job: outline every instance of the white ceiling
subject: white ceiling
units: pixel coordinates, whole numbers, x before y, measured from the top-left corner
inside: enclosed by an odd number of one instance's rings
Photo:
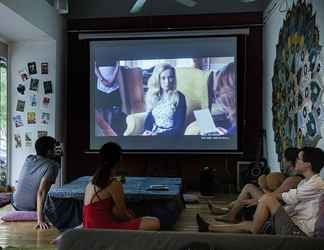
[[[198,4],[192,8],[186,7],[178,3],[174,0],[146,0],[145,6],[141,12],[135,15],[143,16],[166,15],[179,15],[202,14],[227,13],[236,12],[256,12],[263,11],[270,2],[272,0],[257,0],[251,3],[242,3],[241,0],[195,0]],[[69,18],[85,18],[108,17],[135,16],[128,12],[136,1],[137,0],[69,0]]]
[[[30,23],[0,2],[0,15],[1,19],[0,24],[0,37],[4,40],[8,42],[27,41],[46,41],[52,39],[48,35],[39,29],[32,25]]]

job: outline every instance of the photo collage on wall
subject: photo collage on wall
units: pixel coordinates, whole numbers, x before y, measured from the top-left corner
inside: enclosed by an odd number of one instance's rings
[[[12,120],[14,125],[13,135],[14,141],[14,147],[18,149],[23,147],[33,147],[35,142],[39,137],[48,135],[49,127],[53,122],[53,117],[50,110],[54,91],[52,78],[51,80],[49,76],[49,63],[40,61],[32,61],[26,63],[18,72],[18,78],[16,90],[15,111],[12,116]]]

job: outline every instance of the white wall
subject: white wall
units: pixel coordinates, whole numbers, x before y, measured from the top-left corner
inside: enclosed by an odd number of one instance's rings
[[[35,61],[38,65],[38,71],[40,71],[40,62],[48,62],[49,66],[49,75],[44,75],[38,74],[35,78],[40,79],[38,95],[40,104],[43,94],[43,80],[51,80],[54,89],[51,100],[50,112],[50,123],[47,128],[49,134],[61,141],[65,142],[65,89],[65,64],[66,66],[65,47],[66,42],[65,35],[65,18],[59,15],[55,9],[47,2],[43,0],[0,0],[1,13],[13,13],[7,16],[13,20],[7,20],[8,25],[20,23],[17,25],[12,25],[16,31],[11,34],[7,28],[0,25],[0,33],[8,40],[9,50],[9,90],[10,106],[9,119],[12,122],[12,117],[19,112],[16,111],[17,99],[22,97],[16,90],[18,83],[22,82],[19,77],[18,71],[27,66],[27,63]],[[36,125],[27,125],[25,117],[30,107],[28,97],[29,90],[26,91],[25,97],[26,101],[26,106],[23,116],[24,128],[18,128],[12,123],[11,127],[10,136],[11,145],[8,146],[11,150],[9,158],[10,170],[10,184],[14,185],[17,179],[24,160],[27,155],[34,152],[34,146],[30,147],[26,147],[24,143],[25,131],[32,131],[33,135],[37,137],[37,130],[44,127],[46,125],[39,125],[39,116]],[[21,133],[22,144],[22,148],[15,149],[14,133]],[[38,116],[43,112],[39,106],[36,108]],[[28,37],[26,30],[32,32],[32,37]],[[26,89],[29,89],[29,81],[26,85]],[[20,32],[25,34],[25,36],[19,36]]]
[[[42,31],[46,33],[51,37],[56,40],[61,36],[62,30],[62,23],[64,22],[62,17],[58,15],[57,11],[49,3],[44,0],[0,0],[0,2],[12,10],[25,19],[30,23]]]
[[[11,182],[14,186],[23,163],[27,155],[35,153],[34,143],[37,138],[37,130],[43,130],[48,131],[48,135],[55,136],[55,111],[56,93],[55,89],[56,81],[56,56],[55,41],[41,42],[16,42],[10,46],[11,81],[10,88],[10,114],[11,112],[10,119],[16,115],[21,115],[24,126],[16,128],[15,123],[11,120]],[[28,70],[27,65],[28,62],[36,62],[37,66],[37,74],[29,76],[32,78],[39,79],[39,84],[37,92],[29,90],[30,80],[22,81],[20,76],[19,71],[24,68]],[[54,90],[52,94],[45,95],[44,92],[43,81],[48,81],[51,80],[53,85]],[[36,124],[27,124],[27,112],[36,112]],[[22,100],[26,102],[24,112],[16,111],[17,100]],[[48,124],[41,124],[41,113],[45,112],[50,114],[50,119]],[[47,62],[49,66],[49,74],[41,74],[41,62]],[[25,133],[28,132],[32,134],[32,145],[26,147],[25,140]],[[14,137],[15,134],[19,134],[21,138],[22,146],[16,149],[16,143]],[[42,102],[43,96],[47,96],[51,99],[48,107],[43,107]],[[23,84],[26,88],[24,95],[21,94],[16,90],[19,83]],[[36,94],[37,106],[33,108],[30,103],[30,97]]]
[[[276,55],[276,46],[278,42],[280,28],[282,27],[283,23],[286,13],[282,13],[278,10],[276,10],[264,26],[263,35],[263,106],[263,126],[266,130],[267,136],[266,145],[265,149],[266,149],[265,155],[268,159],[268,163],[272,170],[273,171],[279,171],[280,167],[275,149],[274,134],[272,123],[273,122],[272,109],[272,86],[273,68]],[[320,44],[324,46],[324,0],[311,0],[307,2],[311,2],[313,4],[313,8],[316,12],[316,24],[320,31]],[[274,0],[269,4],[267,9],[270,9],[277,0]],[[289,6],[291,6],[294,0],[288,0]]]

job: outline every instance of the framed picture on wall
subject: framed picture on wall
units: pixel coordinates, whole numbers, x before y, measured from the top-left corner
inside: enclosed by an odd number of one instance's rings
[[[28,63],[28,70],[30,75],[35,74],[37,74],[37,71],[36,62],[32,62]]]
[[[21,100],[17,100],[16,111],[23,112],[24,112],[25,106],[25,101]]]
[[[27,112],[27,123],[30,124],[36,124],[36,113],[34,112]]]
[[[49,94],[53,93],[52,82],[50,81],[44,81],[43,85],[44,83],[44,92],[45,94]]]
[[[28,73],[26,69],[23,69],[19,71],[20,76],[22,81],[25,81],[29,79],[29,77]]]
[[[42,63],[41,64],[41,74],[48,74],[48,63],[44,62]]]
[[[32,78],[30,82],[30,88],[29,89],[33,91],[38,91],[38,87],[39,81],[38,79],[34,79]]]

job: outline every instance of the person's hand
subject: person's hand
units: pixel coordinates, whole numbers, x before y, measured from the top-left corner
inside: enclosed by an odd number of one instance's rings
[[[128,213],[129,219],[131,219],[136,218],[136,214],[133,212],[135,211],[133,211],[129,209],[128,208]]]
[[[216,132],[220,135],[224,135],[228,133],[228,131],[224,128],[220,127],[216,127]]]
[[[45,230],[49,229],[50,225],[49,227],[49,224],[43,221],[38,221],[34,228],[36,229]]]

